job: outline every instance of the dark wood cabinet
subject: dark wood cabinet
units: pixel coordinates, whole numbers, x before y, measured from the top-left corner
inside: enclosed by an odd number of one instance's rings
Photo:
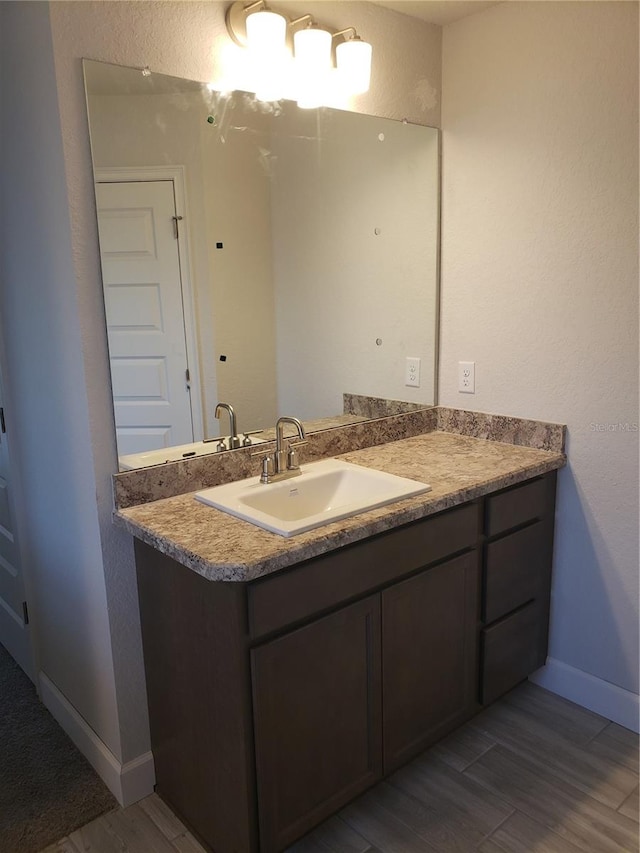
[[[382,775],[380,645],[380,598],[376,595],[346,607],[252,650],[251,655],[260,834],[264,850],[281,850],[379,779]]]
[[[258,851],[257,806],[255,787],[253,731],[245,594],[242,584],[213,583],[142,542],[135,540],[136,561],[151,739],[156,775],[156,791],[206,845],[217,853]]]
[[[485,528],[487,536],[484,547],[482,604],[483,624],[480,639],[481,652],[480,701],[486,706],[546,663],[555,507],[556,471],[523,484],[507,489],[486,499]]]
[[[477,547],[481,521],[477,503],[463,505],[302,563],[287,570],[275,573],[248,585],[249,629],[253,641],[311,618],[378,589],[385,587],[455,553]]]
[[[478,602],[478,560],[476,551],[445,562],[382,592],[383,644],[383,666],[384,770],[388,774],[469,717],[476,703]]]
[[[554,473],[350,545],[249,583],[210,582],[136,539],[136,557],[152,742],[158,790],[204,844],[217,853],[277,853],[358,794],[454,728],[544,663],[547,639],[555,489]]]

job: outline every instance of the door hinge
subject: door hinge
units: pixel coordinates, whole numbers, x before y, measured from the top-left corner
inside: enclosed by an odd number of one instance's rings
[[[6,433],[6,427],[3,407],[0,407],[0,429],[3,434]]]
[[[183,216],[176,215],[172,217],[174,225],[174,235],[175,239],[179,239],[179,222],[183,220]]]
[[[189,368],[186,368],[185,373],[186,385],[187,389],[190,389],[190,373]]]
[[[29,625],[29,617],[27,604],[26,600],[22,602],[23,616],[23,621],[25,625]]]

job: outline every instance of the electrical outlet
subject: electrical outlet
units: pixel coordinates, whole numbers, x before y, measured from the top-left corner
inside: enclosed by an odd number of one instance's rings
[[[475,394],[475,362],[461,362],[458,363],[458,391],[461,393],[466,393]]]
[[[421,359],[417,357],[407,357],[405,363],[405,385],[411,387],[420,387],[420,369]]]

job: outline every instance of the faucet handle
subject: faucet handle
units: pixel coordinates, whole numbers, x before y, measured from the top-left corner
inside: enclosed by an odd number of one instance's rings
[[[260,481],[262,483],[270,483],[275,471],[275,467],[274,456],[271,454],[262,452],[252,453],[250,457],[262,457],[262,463]]]
[[[243,437],[242,446],[247,447],[252,446],[253,442],[251,440],[250,436],[264,432],[263,428],[258,430],[246,431],[243,432]]]
[[[299,455],[297,449],[298,448],[307,444],[306,439],[301,441],[293,442],[289,442],[287,457],[287,470],[295,470],[299,469]]]
[[[262,450],[250,453],[250,458],[255,458],[260,457],[264,459],[273,455],[273,450],[270,451],[263,448]]]

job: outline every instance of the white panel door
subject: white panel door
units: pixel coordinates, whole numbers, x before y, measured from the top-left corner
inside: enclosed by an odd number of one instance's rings
[[[191,407],[178,243],[175,232],[175,204],[173,182],[169,180],[102,183],[96,185],[100,242],[118,451],[121,456],[194,441]]]
[[[31,678],[35,681],[30,632],[27,618],[25,591],[17,540],[10,478],[9,453],[7,435],[4,429],[4,405],[1,378],[0,379],[0,464],[0,642],[9,652]]]

